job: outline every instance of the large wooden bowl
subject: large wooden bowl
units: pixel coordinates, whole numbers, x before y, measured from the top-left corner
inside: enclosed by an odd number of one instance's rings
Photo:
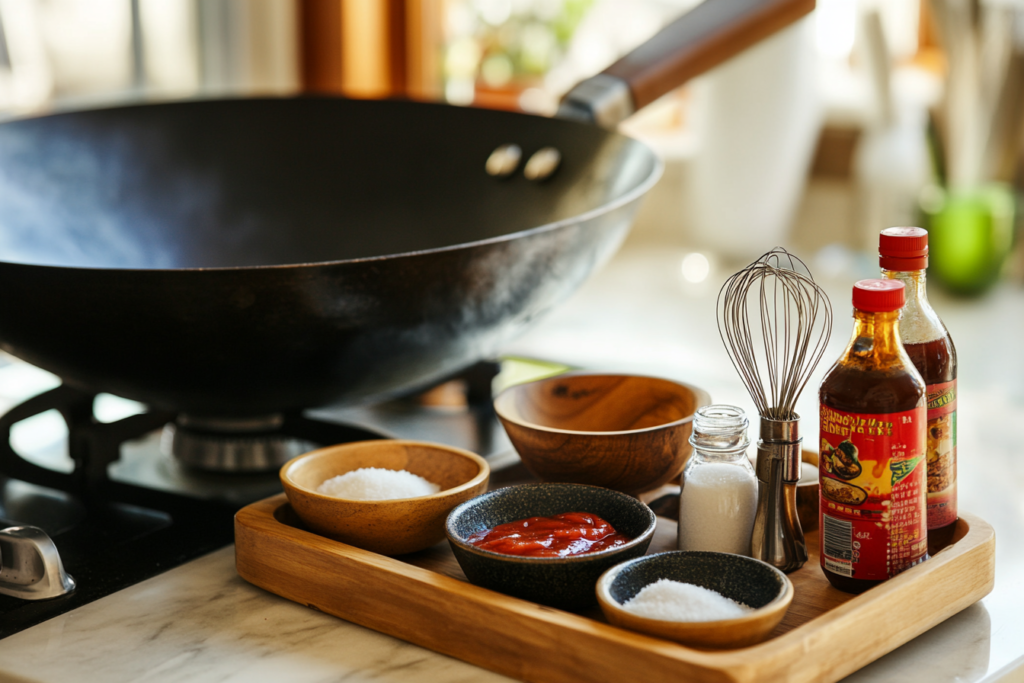
[[[528,471],[544,481],[590,484],[634,494],[653,489],[679,476],[692,450],[689,443],[694,413],[700,407],[711,403],[707,392],[682,383],[648,376],[608,374],[574,373],[511,387],[496,396],[494,408]]]

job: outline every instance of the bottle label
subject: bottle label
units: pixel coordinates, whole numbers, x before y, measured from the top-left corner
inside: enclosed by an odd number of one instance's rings
[[[956,380],[949,382],[927,385],[927,419],[926,442],[927,464],[927,509],[928,529],[943,528],[957,520],[956,467],[956,411],[957,401]]]
[[[923,560],[927,551],[927,516],[926,509],[927,473],[925,441],[926,408],[923,404],[912,410],[882,414],[849,413],[820,405],[820,528],[822,532],[821,564],[825,569],[844,576],[867,580],[884,580]]]

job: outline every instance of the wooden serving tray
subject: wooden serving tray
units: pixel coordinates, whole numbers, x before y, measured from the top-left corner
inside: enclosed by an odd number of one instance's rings
[[[235,517],[236,564],[240,577],[286,599],[515,678],[542,683],[641,680],[646,681],[836,681],[892,650],[987,595],[994,585],[994,533],[992,527],[976,516],[963,513],[952,544],[926,562],[857,597],[831,588],[818,566],[818,532],[807,534],[810,562],[790,576],[797,593],[785,618],[766,643],[735,650],[701,651],[608,625],[597,608],[578,614],[541,606],[467,583],[446,542],[403,558],[389,558],[304,531],[283,494],[246,506]],[[674,549],[677,523],[660,517],[650,553]]]

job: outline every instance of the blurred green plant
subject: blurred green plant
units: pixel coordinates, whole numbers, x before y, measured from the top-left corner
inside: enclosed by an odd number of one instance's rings
[[[923,225],[929,232],[929,275],[953,292],[966,295],[982,294],[997,282],[1013,246],[1017,208],[1013,188],[1007,184],[993,183],[977,187],[946,190],[936,186],[929,186],[922,194],[920,204]]]
[[[487,87],[502,88],[517,80],[528,80],[540,77],[547,73],[564,53],[577,27],[593,3],[593,0],[468,0],[465,5],[470,14],[470,34],[453,43],[453,48],[461,41],[473,41],[475,50],[468,49],[464,43],[457,48],[467,53],[476,52],[476,74]],[[463,76],[466,70],[460,67],[458,75],[450,72],[446,76]]]

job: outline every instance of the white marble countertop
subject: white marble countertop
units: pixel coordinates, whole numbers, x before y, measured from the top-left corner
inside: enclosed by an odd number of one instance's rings
[[[247,584],[235,574],[232,548],[226,548],[0,641],[0,681],[276,681],[497,681],[504,677],[297,605]],[[992,523],[998,536],[996,588],[989,596],[848,678],[852,681],[957,681],[1024,680],[1024,458],[1020,458],[1016,427],[1024,424],[1024,354],[1020,354],[1024,294],[1019,285],[1006,284],[986,298],[972,302],[932,297],[958,345],[960,368],[958,414],[960,505]],[[685,380],[709,390],[714,400],[753,409],[724,354],[714,326],[714,294],[728,270],[715,267],[705,283],[688,283],[680,275],[681,250],[632,244],[561,309],[508,350],[585,366],[655,374]],[[818,279],[828,287],[837,311],[833,341],[800,404],[803,416],[814,416],[815,386],[847,340],[849,283],[875,274],[862,265]],[[816,434],[816,419],[804,418],[803,434]]]

